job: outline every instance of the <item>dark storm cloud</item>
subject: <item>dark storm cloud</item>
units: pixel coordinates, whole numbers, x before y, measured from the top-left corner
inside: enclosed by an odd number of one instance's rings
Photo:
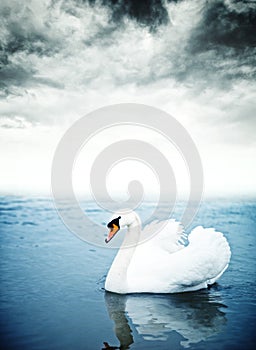
[[[149,27],[151,29],[156,29],[159,25],[168,23],[169,20],[167,11],[163,4],[163,0],[146,0],[142,1],[130,0],[129,1],[123,0],[83,0],[74,0],[61,3],[58,1],[52,1],[48,8],[48,17],[38,28],[38,24],[34,19],[37,14],[32,11],[28,5],[20,3],[19,5],[10,3],[2,6],[1,11],[1,16],[6,33],[5,40],[1,40],[0,47],[1,48],[0,63],[4,65],[8,64],[8,56],[20,51],[24,51],[29,54],[34,53],[38,55],[51,55],[57,52],[62,46],[61,39],[52,37],[50,32],[51,22],[57,18],[51,18],[51,10],[60,3],[61,10],[69,13],[74,16],[79,16],[79,10],[83,4],[89,4],[94,7],[96,12],[99,5],[108,8],[111,14],[110,18],[115,24],[119,24],[124,17],[128,17],[135,20],[139,23]],[[112,27],[105,32],[99,33],[102,35],[108,35],[116,26]],[[173,0],[170,2],[178,2]]]
[[[34,20],[36,15],[29,7],[22,3],[18,5],[10,3],[11,4],[6,3],[6,6],[2,5],[1,12],[2,27],[1,30],[3,33],[1,43],[1,55],[0,57],[2,65],[8,63],[8,56],[16,53],[17,52],[24,51],[28,53],[37,53],[38,55],[51,54],[54,48],[49,37],[44,34],[45,26],[38,27],[38,23]]]
[[[102,0],[101,2],[103,6],[108,6],[112,13],[112,20],[115,22],[120,22],[123,18],[127,16],[132,19],[136,20],[139,24],[147,26],[152,30],[154,30],[160,25],[168,23],[169,21],[168,13],[164,5],[162,0],[146,0],[142,1],[132,0]],[[96,0],[90,0],[90,4],[95,4]]]
[[[28,56],[33,54],[39,57],[55,55],[61,45],[61,41],[50,35],[49,26],[50,18],[43,23],[37,22],[37,13],[33,12],[27,3],[21,3],[3,2],[1,6],[1,12],[0,17],[1,21],[0,32],[0,81],[1,97],[11,94],[15,95],[17,91],[13,93],[12,87],[23,87],[35,86],[38,84],[44,84],[55,87],[61,87],[63,86],[50,79],[35,77],[37,70],[29,60]]]
[[[70,59],[81,59],[81,64],[76,66],[80,77],[85,77],[76,84],[88,85],[96,79],[107,74],[111,82],[117,86],[134,83],[138,86],[146,85],[164,79],[172,79],[180,84],[192,85],[196,94],[211,85],[221,89],[228,89],[240,79],[251,80],[255,78],[255,3],[251,1],[219,0],[205,1],[196,1],[126,0],[68,0],[63,2],[55,0],[50,2],[38,2],[38,7],[32,6],[33,2],[7,2],[1,7],[2,25],[0,32],[1,51],[0,56],[0,85],[2,96],[19,93],[15,89],[35,88],[40,85],[64,89],[64,80],[46,72],[45,58],[54,58],[62,67]],[[122,37],[127,28],[127,19],[136,24],[134,31],[130,30],[131,38],[135,38],[131,43],[136,45],[136,35],[142,43],[140,29],[151,34],[153,43],[145,54],[149,59],[144,61],[127,47],[122,51],[122,40],[131,39],[126,36]],[[181,6],[181,14],[185,7],[185,25],[180,21],[176,28],[169,16],[176,11],[175,6]],[[106,9],[107,14],[103,21],[98,15],[102,9]],[[70,82],[69,75],[73,76],[72,65],[69,72],[65,65],[67,76],[66,82]],[[91,24],[87,24],[90,10],[95,14]],[[190,27],[184,27],[194,20],[193,16],[198,16],[198,20]],[[101,62],[93,69],[94,61],[101,60],[98,56],[102,56]],[[114,47],[105,58],[105,49]],[[91,50],[95,50],[95,59],[89,56]],[[198,14],[192,8],[198,6]],[[138,46],[138,52],[143,50]],[[169,9],[169,3],[173,6]]]
[[[9,63],[2,66],[0,72],[0,89],[2,90],[2,94],[5,96],[9,94],[17,94],[14,92],[12,92],[11,86],[21,86],[26,87],[42,85],[46,85],[50,87],[59,88],[64,88],[64,84],[60,82],[55,81],[49,78],[41,77],[36,77],[37,70],[30,66],[29,62],[22,62],[21,58],[21,62],[15,63]]]
[[[41,77],[36,76],[37,71],[30,63],[26,58],[26,55],[22,55],[18,56],[19,59],[14,62],[9,61],[7,57],[5,64],[2,64],[0,72],[0,88],[2,97],[9,95],[17,95],[17,90],[12,90],[11,86],[21,86],[26,87],[42,85],[46,85],[50,87],[58,88],[62,88],[64,87],[63,83],[57,82],[49,78]]]
[[[256,54],[256,3],[252,1],[217,0],[215,1],[206,1],[201,8],[201,19],[191,31],[184,52],[181,53],[175,72],[175,78],[181,82],[194,80],[198,82],[197,88],[204,88],[208,85],[216,85],[223,90],[232,87],[232,83],[241,79],[252,80],[256,78],[255,60]]]
[[[191,44],[190,46],[192,53],[202,52],[209,50],[216,50],[221,54],[224,49],[228,48],[233,49],[234,56],[238,53],[246,53],[245,50],[256,47],[256,2],[254,7],[247,6],[253,1],[240,1],[241,7],[229,7],[227,2],[223,1],[213,1],[206,3],[203,9],[203,15],[202,19],[191,35]],[[239,1],[235,4],[238,5]]]

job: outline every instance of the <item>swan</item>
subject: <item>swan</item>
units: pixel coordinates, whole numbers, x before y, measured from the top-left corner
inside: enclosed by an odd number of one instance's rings
[[[187,236],[184,232],[181,224],[173,219],[169,219],[161,222],[154,221],[141,230],[141,221],[137,213],[133,211],[127,211],[119,213],[115,213],[108,224],[109,232],[105,242],[110,243],[119,231],[126,228],[127,230],[120,248],[115,258],[107,275],[105,283],[105,290],[119,294],[138,293],[176,293],[194,291],[206,288],[210,285],[215,283],[228,267],[231,255],[231,251],[228,242],[221,232],[217,232],[212,228],[205,228],[198,226]],[[184,242],[187,238],[188,244]]]

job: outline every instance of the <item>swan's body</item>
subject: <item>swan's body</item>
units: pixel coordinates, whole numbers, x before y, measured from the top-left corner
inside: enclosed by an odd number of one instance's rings
[[[187,237],[183,232],[180,224],[173,220],[158,223],[154,222],[147,226],[141,231],[140,219],[133,211],[128,214],[121,215],[120,224],[121,228],[127,226],[127,231],[123,243],[114,260],[107,276],[105,284],[105,289],[112,292],[124,294],[129,293],[171,293],[193,291],[205,288],[213,283],[221,276],[228,266],[231,254],[229,245],[223,234],[210,228],[206,229],[200,226],[194,229],[188,237],[188,245],[184,246],[183,239]]]

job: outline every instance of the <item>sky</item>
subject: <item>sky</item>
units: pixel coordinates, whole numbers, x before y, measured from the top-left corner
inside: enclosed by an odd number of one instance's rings
[[[1,0],[0,7],[0,145],[1,168],[0,173],[0,192],[12,194],[49,194],[51,190],[51,166],[54,152],[62,136],[75,121],[97,108],[112,104],[128,102],[145,104],[159,108],[176,118],[190,134],[196,145],[201,156],[204,172],[204,196],[256,196],[256,79],[255,57],[256,49],[256,1],[248,0],[165,0],[128,1],[120,0],[23,0]],[[119,165],[107,181],[109,190],[114,194],[126,193],[127,182],[131,178],[139,178],[145,185],[145,192],[157,191],[158,186],[152,170],[143,168],[141,164],[125,162]],[[93,162],[95,148],[89,145],[89,149],[81,151],[74,173],[74,183],[77,193],[87,193],[89,186],[89,171],[82,166]],[[187,171],[175,151],[170,148],[169,154],[180,191],[188,186]],[[144,138],[166,152],[166,142],[155,135],[135,129],[133,137]],[[104,147],[112,141],[116,131],[109,131],[108,135],[98,135],[97,148]],[[122,138],[128,137],[130,131],[121,129]]]

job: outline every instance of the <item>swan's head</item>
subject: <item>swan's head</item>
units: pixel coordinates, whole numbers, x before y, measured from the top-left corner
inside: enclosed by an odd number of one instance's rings
[[[108,237],[104,240],[107,244],[117,233],[120,229],[129,228],[133,227],[140,226],[141,222],[139,217],[135,212],[131,211],[122,211],[124,212],[115,213],[111,218],[107,226],[109,230]]]

